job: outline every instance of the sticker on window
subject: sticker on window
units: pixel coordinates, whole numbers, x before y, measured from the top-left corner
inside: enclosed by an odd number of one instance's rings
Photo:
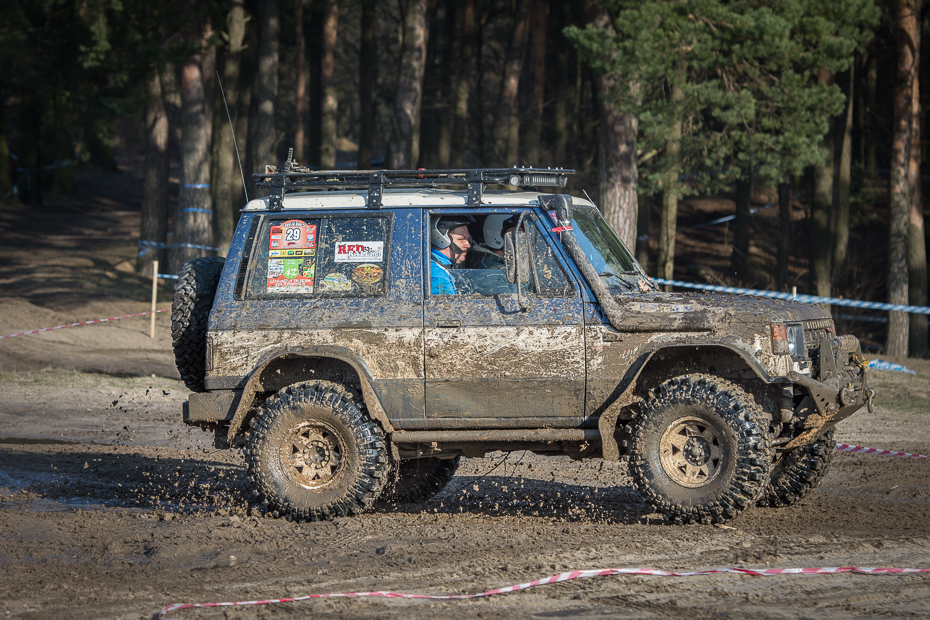
[[[275,251],[297,249],[308,249],[315,248],[316,242],[316,225],[310,225],[301,220],[288,220],[279,225],[273,225],[270,230],[269,249]],[[301,254],[305,257],[309,254]]]
[[[291,294],[308,294],[313,293],[314,285],[315,266],[312,258],[269,258],[268,263],[266,288],[268,292]]]
[[[352,289],[352,283],[345,275],[335,272],[327,275],[321,280],[321,291],[347,292]]]
[[[384,242],[380,241],[354,241],[350,242],[339,242],[335,244],[335,262],[383,262],[383,256]]]
[[[374,284],[380,281],[383,276],[383,271],[381,267],[373,264],[363,264],[354,268],[352,272],[352,279],[359,284],[366,285]]]

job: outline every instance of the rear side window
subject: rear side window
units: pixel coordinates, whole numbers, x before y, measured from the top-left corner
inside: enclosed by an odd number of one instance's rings
[[[282,217],[266,219],[254,247],[247,299],[289,298],[332,298],[380,296],[384,294],[387,274],[390,226],[388,217]]]

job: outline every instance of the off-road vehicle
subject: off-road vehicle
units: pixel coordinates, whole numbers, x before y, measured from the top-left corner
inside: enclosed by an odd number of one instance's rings
[[[672,522],[726,522],[753,505],[782,507],[804,496],[820,483],[834,455],[833,425],[872,401],[865,363],[856,337],[837,335],[829,313],[820,307],[746,296],[664,292],[648,277],[590,200],[538,189],[566,187],[568,169],[505,169],[309,172],[290,163],[254,176],[271,194],[246,204],[226,258],[199,258],[183,266],[174,296],[172,334],[179,372],[192,392],[183,410],[185,423],[213,430],[217,448],[243,447],[254,489],[272,515],[303,521],[357,514],[381,499],[420,503],[438,492],[452,478],[461,457],[480,457],[491,451],[523,451],[581,459],[628,460],[635,487]],[[500,234],[504,263],[495,270],[450,267],[455,294],[433,294],[431,247],[446,234],[441,219],[467,226],[476,245]],[[506,219],[509,231],[486,231],[484,224]]]

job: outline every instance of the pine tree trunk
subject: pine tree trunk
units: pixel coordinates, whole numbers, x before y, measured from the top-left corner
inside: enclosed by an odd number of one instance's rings
[[[253,144],[254,164],[262,172],[266,164],[280,165],[276,157],[275,103],[277,98],[278,88],[279,45],[280,31],[280,9],[278,0],[265,0],[261,3],[260,16],[260,32],[257,83],[257,108],[255,134]]]
[[[649,239],[651,224],[651,213],[652,197],[645,194],[640,194],[638,198],[637,227],[637,234],[635,250],[637,260],[646,272],[650,273],[649,246]]]
[[[339,8],[335,0],[327,0],[324,6],[322,46],[321,55],[320,87],[322,91],[321,124],[320,157],[320,168],[328,170],[335,169],[336,163],[337,119],[338,103],[335,82],[335,52],[338,29]]]
[[[921,163],[920,85],[920,60],[921,30],[917,26],[914,41],[914,64],[911,94],[911,113],[912,121],[908,173],[908,183],[911,194],[908,217],[908,273],[909,289],[908,293],[909,305],[926,306],[928,299],[928,280],[925,233],[922,200]],[[928,350],[928,330],[927,315],[909,315],[909,341],[908,352],[910,357],[926,358]],[[915,10],[919,16],[919,2]]]
[[[837,127],[839,154],[836,170],[835,197],[835,229],[834,233],[832,270],[835,278],[840,274],[845,265],[850,235],[850,203],[852,152],[852,137],[854,90],[855,77],[853,64],[841,80],[845,86],[846,104],[845,112],[838,120]]]
[[[157,70],[148,78],[148,95],[145,116],[145,162],[144,166],[140,240],[166,244],[168,226],[168,180],[169,176],[168,145],[169,125],[164,105],[160,78]],[[144,276],[151,277],[153,273],[153,261],[158,260],[160,265],[166,266],[167,253],[165,249],[144,246],[139,249],[144,252],[138,261],[138,267]]]
[[[525,160],[531,165],[542,165],[541,143],[545,96],[546,74],[546,39],[549,13],[549,0],[534,0],[533,5],[530,25],[529,66],[532,79],[528,119],[525,135]]]
[[[438,115],[441,93],[440,83],[441,79],[441,71],[436,63],[438,37],[433,34],[437,31],[437,23],[438,3],[430,1],[427,13],[426,27],[428,34],[423,86],[418,123],[414,139],[418,142],[420,155],[418,166],[429,169],[438,167],[438,136],[439,122]]]
[[[246,186],[242,187],[234,183],[234,188],[240,187],[242,193],[241,198],[247,201],[252,187],[251,174],[256,171],[252,155],[251,140],[254,134],[255,110],[255,88],[257,64],[258,34],[257,25],[253,19],[247,19],[240,68],[238,102],[235,119],[236,140],[238,145],[238,153],[242,160],[243,173]],[[238,193],[233,197],[239,197]],[[234,219],[238,219],[237,213]]]
[[[565,167],[569,166],[569,130],[571,126],[569,111],[569,98],[567,94],[571,92],[570,69],[569,71],[572,50],[572,46],[563,35],[560,39],[559,51],[557,58],[557,94],[554,103],[554,138],[553,153],[555,165]],[[561,3],[561,17],[565,27],[573,22],[572,2],[566,0]]]
[[[452,134],[455,116],[454,111],[454,77],[460,62],[454,51],[455,35],[458,26],[456,4],[447,5],[443,29],[440,86],[438,135],[437,154],[437,163],[439,167],[444,168],[448,167],[452,148]]]
[[[820,145],[826,157],[823,166],[815,165],[813,171],[813,197],[811,210],[810,241],[810,267],[811,285],[816,295],[829,297],[831,292],[831,273],[830,264],[832,253],[830,222],[833,202],[834,160],[835,143],[834,134],[834,118],[829,118],[829,129]],[[832,85],[834,78],[832,73],[821,71],[820,80]]]
[[[237,204],[240,193],[241,178],[232,127],[229,118],[215,124],[218,132],[215,138],[217,160],[215,183],[214,227],[218,246],[225,249],[230,243],[238,216]],[[246,27],[244,4],[243,0],[236,0],[227,16],[228,47],[223,60],[223,86],[225,97],[225,104],[221,113],[225,117],[227,106],[231,115],[237,111],[239,102],[239,78],[242,61],[242,50]]]
[[[320,167],[321,127],[322,121],[323,93],[321,86],[322,44],[324,16],[324,2],[316,1],[310,5],[310,32],[308,38],[309,74],[309,113],[308,136],[308,164],[313,167]]]
[[[863,138],[865,142],[865,150],[864,163],[866,171],[870,175],[875,174],[878,160],[877,152],[878,140],[876,140],[873,117],[876,113],[877,99],[878,65],[878,59],[872,53],[865,63],[865,78],[864,82],[866,107],[864,111],[865,121],[862,126]]]
[[[403,25],[403,50],[397,88],[396,113],[396,129],[391,149],[392,161],[391,167],[395,169],[410,169],[417,165],[419,157],[418,131],[428,38],[428,32],[426,27],[428,0],[408,0]]]
[[[514,19],[513,34],[503,69],[493,132],[493,139],[495,146],[495,165],[508,167],[518,165],[520,120],[518,104],[519,81],[526,54],[532,0],[520,0]]]
[[[454,117],[455,115],[450,153],[449,164],[452,168],[460,168],[464,166],[465,141],[467,137],[467,129],[469,122],[469,115],[468,111],[472,65],[476,44],[475,38],[476,28],[475,0],[465,0],[463,12],[463,22],[457,79],[455,88]]]
[[[888,301],[892,304],[907,304],[909,300],[908,281],[908,216],[912,200],[908,180],[914,111],[911,104],[917,63],[914,53],[917,35],[917,18],[912,0],[897,0],[895,22],[897,41],[897,72],[894,99],[894,118],[892,150],[889,217],[888,269]],[[890,312],[886,351],[891,356],[908,357],[909,318],[907,313]]]
[[[209,185],[210,155],[209,133],[205,110],[205,96],[200,53],[188,58],[182,67],[181,82],[182,116],[182,182],[175,222],[174,244],[213,246],[211,219],[212,204]],[[169,260],[172,271],[177,272],[183,264],[192,258],[203,255],[204,250],[187,247],[174,247],[169,252]]]
[[[745,178],[739,179],[736,184],[735,216],[734,223],[733,246],[731,256],[731,270],[742,282],[749,278],[749,260],[751,229],[750,215],[753,178],[753,170],[751,162],[745,173]]]
[[[789,268],[791,248],[791,222],[790,218],[791,184],[784,182],[778,185],[779,217],[779,238],[776,273],[776,288],[781,291],[787,291],[789,276]]]
[[[679,155],[682,132],[682,127],[680,122],[674,124],[667,141],[665,157],[669,163],[663,186],[659,236],[657,272],[660,278],[670,280],[674,279],[674,266],[675,240],[677,229],[678,188],[680,169]],[[673,87],[672,98],[683,96],[680,87]],[[671,290],[671,286],[666,286],[665,290]]]
[[[167,62],[161,69],[160,73],[162,94],[164,102],[165,110],[169,125],[169,153],[180,153],[181,147],[182,119],[182,107],[180,87],[178,76],[178,70],[175,64]]]
[[[374,0],[362,0],[360,47],[359,76],[360,123],[357,165],[358,169],[371,169],[372,150],[375,133],[376,112],[374,94],[377,82],[375,47],[375,11],[376,5]]]
[[[306,40],[304,32],[304,0],[294,0],[295,40],[295,109],[294,146],[295,158],[300,163],[306,164],[307,160],[306,128],[307,120],[306,110],[307,94],[307,83]]]

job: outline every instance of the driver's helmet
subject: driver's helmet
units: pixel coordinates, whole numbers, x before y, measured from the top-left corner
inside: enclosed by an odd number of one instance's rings
[[[474,223],[475,219],[471,216],[467,215],[451,215],[437,218],[431,223],[430,236],[431,245],[443,250],[453,244],[449,235],[449,231],[456,228]]]

